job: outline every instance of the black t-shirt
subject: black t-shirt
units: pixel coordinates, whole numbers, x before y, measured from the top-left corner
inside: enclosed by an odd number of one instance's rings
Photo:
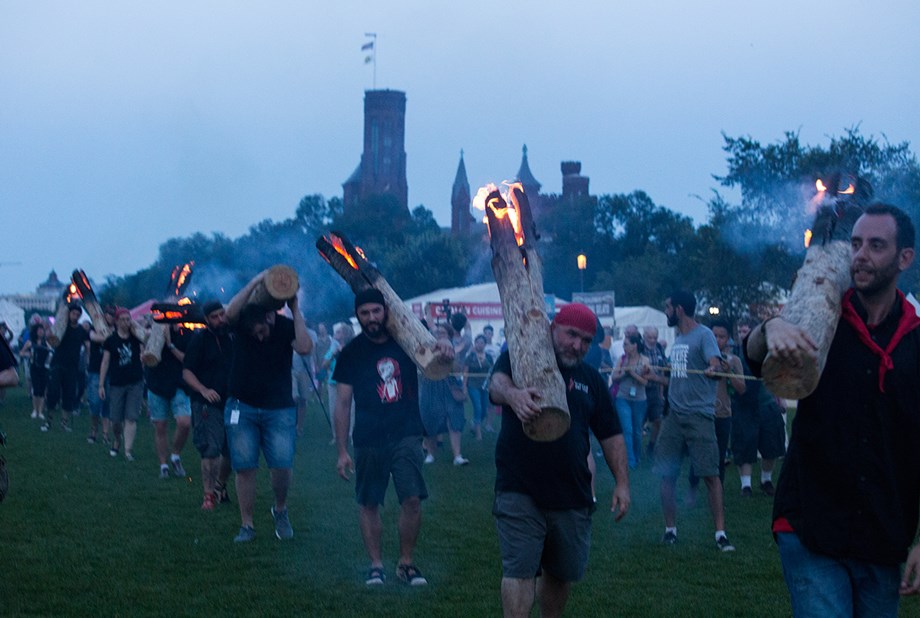
[[[161,361],[154,367],[146,367],[146,384],[149,391],[160,397],[171,400],[179,387],[185,389],[185,383],[182,377],[183,362],[179,361],[170,349],[165,344],[161,354]],[[186,352],[190,336],[189,330],[181,329],[170,332],[171,343],[181,352]]]
[[[508,406],[502,406],[502,425],[496,447],[496,475],[495,490],[520,493],[530,496],[542,509],[569,509],[590,507],[593,503],[587,459],[590,452],[589,428],[600,441],[623,432],[604,381],[597,370],[582,362],[572,369],[559,368],[566,386],[566,397],[571,417],[570,429],[560,438],[551,442],[537,442],[527,437],[517,416]],[[511,376],[510,355],[505,350],[495,363],[494,371]]]
[[[228,331],[216,332],[208,328],[195,331],[190,339],[185,354],[183,368],[191,371],[202,385],[215,391],[221,396],[221,403],[226,400],[233,351],[231,337]],[[207,401],[196,391],[189,391],[193,400],[203,403]]]
[[[78,369],[80,362],[81,350],[85,342],[89,339],[89,335],[83,327],[78,325],[74,326],[68,325],[64,335],[61,339],[59,344],[55,349],[55,353],[52,360],[52,366],[58,366],[73,369]]]
[[[419,408],[418,370],[411,359],[391,337],[384,343],[375,343],[362,334],[353,339],[339,354],[333,376],[334,382],[352,385],[355,404],[355,425],[353,433],[353,442],[356,447],[370,447],[391,444],[410,436],[421,436],[423,432]]]
[[[133,334],[129,334],[128,339],[122,339],[116,331],[106,339],[102,348],[110,353],[109,367],[107,377],[111,386],[125,386],[133,384],[143,379],[143,367],[140,357],[142,347],[140,342]]]
[[[30,370],[43,369],[47,369],[50,365],[54,351],[46,342],[37,342],[33,341],[31,347]]]
[[[265,409],[276,409],[293,407],[291,375],[292,367],[292,342],[295,337],[293,321],[285,316],[275,315],[275,321],[266,340],[261,343],[238,327],[233,336],[233,356],[229,384],[229,395],[250,406]]]
[[[100,370],[103,352],[103,343],[98,343],[94,341],[90,340],[90,350],[87,371],[93,374],[98,374]]]

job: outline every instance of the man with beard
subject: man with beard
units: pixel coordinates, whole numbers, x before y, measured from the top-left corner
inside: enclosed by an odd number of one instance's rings
[[[424,456],[422,448],[423,428],[419,410],[417,370],[412,360],[386,330],[387,310],[382,292],[372,288],[355,294],[355,313],[362,330],[339,354],[333,376],[336,386],[335,437],[338,452],[337,473],[346,481],[354,471],[361,534],[371,564],[365,582],[369,586],[382,585],[385,581],[381,547],[382,527],[380,512],[391,475],[400,502],[397,577],[410,586],[426,585],[427,581],[412,560],[421,525],[421,503],[428,495],[422,472]],[[355,457],[354,464],[347,448],[352,399],[355,403],[355,423],[353,434]],[[454,351],[449,341],[439,340],[436,345],[440,354],[452,359]]]
[[[513,381],[509,351],[503,352],[495,363],[489,389],[491,401],[503,406],[502,425],[496,447],[496,467],[495,498],[493,507],[502,561],[501,597],[505,617],[529,616],[536,597],[542,616],[558,616],[563,613],[572,582],[582,579],[587,563],[591,528],[591,515],[595,508],[587,459],[590,453],[589,430],[594,433],[602,449],[607,464],[616,479],[611,508],[618,522],[629,510],[630,496],[625,442],[605,382],[596,369],[582,362],[594,338],[597,322],[594,313],[581,303],[569,303],[557,313],[549,330],[558,366],[566,385],[566,397],[572,423],[566,434],[553,442],[538,442],[526,437],[523,426],[540,414],[540,392],[534,388],[518,388]]]
[[[310,354],[312,343],[296,296],[287,301],[293,320],[260,306],[247,303],[255,287],[261,283],[267,271],[262,271],[232,298],[227,309],[227,318],[234,327],[233,354],[229,377],[229,396],[224,412],[224,421],[233,469],[236,473],[236,487],[241,519],[240,531],[233,541],[241,543],[252,541],[255,537],[253,514],[260,452],[264,455],[269,469],[274,500],[271,510],[275,527],[275,536],[281,540],[293,538],[293,532],[288,515],[286,500],[292,477],[292,469],[296,443],[296,411],[291,388],[292,350],[299,354]]]
[[[60,402],[62,412],[61,417],[61,429],[71,432],[70,420],[71,414],[76,411],[79,404],[79,387],[80,359],[82,353],[89,354],[89,334],[78,324],[83,310],[79,301],[71,301],[68,307],[68,323],[63,337],[56,343],[49,341],[55,349],[51,362],[51,372],[48,386],[46,420],[40,429],[45,433],[51,429],[53,411]]]
[[[661,476],[660,493],[666,529],[661,542],[673,546],[677,541],[676,512],[676,483],[685,451],[689,455],[694,473],[705,481],[708,491],[708,501],[715,529],[716,547],[722,552],[734,551],[734,546],[729,541],[725,532],[722,484],[719,477],[719,452],[715,429],[715,416],[717,381],[716,373],[721,371],[721,354],[714,333],[695,319],[696,300],[688,291],[677,290],[665,300],[665,311],[669,326],[676,327],[678,332],[671,350],[668,399],[670,411],[663,421],[656,447],[655,471]]]
[[[211,300],[204,304],[202,310],[206,318],[207,328],[197,330],[189,342],[183,362],[182,376],[192,392],[192,408],[193,442],[201,457],[201,469],[204,494],[201,510],[213,510],[218,503],[230,502],[225,483],[230,475],[230,461],[224,425],[224,404],[226,400],[230,369],[232,360],[232,346],[225,309],[219,301]]]
[[[776,488],[772,523],[795,616],[897,616],[900,595],[920,593],[920,545],[915,545],[920,498],[920,317],[896,286],[900,273],[909,267],[914,259],[915,228],[906,213],[890,205],[872,204],[856,222],[851,234],[851,272],[853,285],[842,298],[842,312],[818,386],[813,393],[799,402],[786,458]],[[751,331],[744,346],[752,371],[758,375],[767,352],[795,364],[814,362],[815,344],[803,329],[780,318],[770,318]],[[902,577],[899,566],[907,560]]]

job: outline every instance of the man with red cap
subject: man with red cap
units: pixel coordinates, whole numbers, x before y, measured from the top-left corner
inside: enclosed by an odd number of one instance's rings
[[[605,382],[596,369],[582,362],[592,342],[598,324],[594,313],[582,303],[569,303],[557,313],[550,327],[552,342],[558,366],[566,385],[566,397],[572,423],[566,434],[553,442],[536,442],[527,437],[522,426],[540,415],[539,392],[534,388],[519,388],[513,381],[509,352],[502,352],[495,364],[489,391],[492,402],[502,405],[503,421],[496,448],[496,478],[493,511],[496,520],[502,564],[501,596],[505,616],[529,616],[536,597],[543,616],[562,615],[572,583],[583,578],[590,544],[591,516],[595,508],[587,460],[590,452],[589,429],[599,441],[607,464],[617,481],[610,507],[618,522],[627,513],[630,503],[625,441]]]

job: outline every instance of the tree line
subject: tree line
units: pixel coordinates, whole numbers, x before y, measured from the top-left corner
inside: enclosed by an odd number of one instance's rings
[[[857,180],[872,191],[872,199],[896,204],[920,224],[920,167],[907,142],[892,145],[885,139],[862,135],[856,126],[822,146],[804,145],[792,131],[774,143],[763,145],[752,138],[723,136],[728,171],[712,178],[723,188],[740,196],[732,200],[715,188],[707,201],[708,221],[696,227],[690,218],[657,204],[643,191],[566,199],[559,195],[544,195],[535,217],[544,265],[544,290],[566,299],[579,290],[583,274],[585,290],[614,290],[618,305],[659,305],[668,293],[678,287],[693,290],[705,304],[717,306],[724,317],[737,318],[777,301],[788,288],[805,255],[804,234],[815,214],[810,210],[818,179],[837,178],[842,185]],[[237,239],[200,233],[163,242],[155,264],[133,274],[108,278],[100,293],[105,301],[130,306],[160,295],[174,265],[196,261],[192,284],[200,299],[215,297],[226,301],[256,273],[274,263],[286,263],[298,270],[309,293],[302,306],[310,319],[332,320],[351,315],[351,291],[321,259],[313,245],[319,236],[334,229],[342,232],[365,252],[404,299],[434,290],[491,281],[490,251],[484,225],[468,237],[458,239],[439,227],[430,210],[420,205],[408,213],[391,196],[371,196],[346,217],[341,199],[307,194],[288,220],[262,220]],[[920,282],[920,270],[915,265],[901,280],[903,288],[914,291]],[[578,273],[576,255],[587,255],[588,270]]]

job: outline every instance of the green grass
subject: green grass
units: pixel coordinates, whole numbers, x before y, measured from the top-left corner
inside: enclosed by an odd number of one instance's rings
[[[86,444],[87,415],[76,418],[74,433],[40,433],[22,389],[14,389],[0,408],[0,426],[8,435],[8,446],[1,451],[8,461],[12,489],[0,509],[0,615],[9,616],[329,615],[334,616],[500,616],[500,563],[491,513],[494,435],[479,443],[464,435],[464,454],[473,462],[465,468],[453,468],[446,447],[426,472],[431,497],[423,506],[424,522],[416,560],[431,583],[424,589],[408,589],[396,580],[395,498],[391,490],[384,513],[384,550],[389,580],[385,587],[368,591],[362,582],[367,563],[359,536],[352,484],[338,479],[326,422],[315,407],[309,411],[306,435],[299,443],[289,507],[296,537],[281,544],[273,537],[267,472],[260,472],[256,511],[257,540],[241,546],[231,543],[240,523],[235,503],[208,514],[199,510],[201,494],[197,452],[186,444],[183,460],[191,478],[159,481],[150,424],[140,422],[135,463],[110,458],[103,446]],[[605,506],[594,517],[591,557],[586,578],[574,587],[567,614],[573,616],[787,616],[790,611],[776,550],[769,532],[770,501],[762,496],[741,500],[736,469],[728,470],[726,500],[727,528],[737,551],[728,555],[716,552],[704,494],[696,507],[681,506],[679,514],[680,544],[667,548],[658,543],[662,531],[657,482],[646,464],[632,475],[633,510],[617,525]],[[613,480],[603,467],[599,482],[600,503],[608,506]],[[914,598],[902,604],[901,616],[918,615],[920,604]]]

